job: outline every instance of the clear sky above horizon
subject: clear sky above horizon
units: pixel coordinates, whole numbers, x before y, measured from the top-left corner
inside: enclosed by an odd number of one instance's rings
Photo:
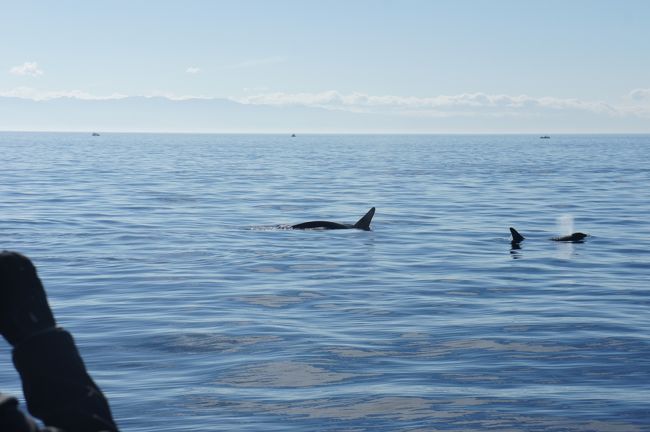
[[[399,115],[466,116],[540,115],[549,110],[650,120],[650,1],[635,0],[617,1],[414,0],[282,1],[243,0],[235,1],[36,1],[1,1],[0,95],[39,99],[67,96],[89,99],[143,95],[148,96],[223,98],[254,104],[313,106],[356,112],[379,112]]]

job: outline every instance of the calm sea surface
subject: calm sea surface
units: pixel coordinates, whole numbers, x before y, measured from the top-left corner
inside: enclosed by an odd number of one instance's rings
[[[521,136],[337,136],[101,134],[54,134],[0,133],[0,247],[25,252],[37,264],[59,323],[74,333],[90,372],[107,395],[122,431],[650,431],[650,136]],[[374,205],[377,209],[371,231],[304,231],[281,229],[281,225],[319,219],[353,223]],[[22,396],[19,379],[11,364],[9,346],[0,341],[0,391]],[[592,234],[584,244],[560,244],[547,239],[571,230]],[[527,238],[518,249],[511,249],[508,227],[513,225]]]

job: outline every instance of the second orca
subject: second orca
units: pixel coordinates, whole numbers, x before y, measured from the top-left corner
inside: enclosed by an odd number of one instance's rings
[[[551,238],[551,240],[555,241],[568,242],[574,242],[572,243],[582,242],[589,235],[581,232],[577,232],[572,234],[564,236]],[[517,230],[512,227],[509,227],[512,237],[511,241],[512,245],[517,245],[526,238],[520,234]]]

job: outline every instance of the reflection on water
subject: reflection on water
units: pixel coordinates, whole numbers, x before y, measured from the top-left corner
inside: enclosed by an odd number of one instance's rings
[[[287,361],[279,361],[246,367],[239,368],[231,373],[227,378],[217,383],[217,385],[229,385],[237,387],[309,387],[323,385],[338,382],[354,376],[353,374],[332,372],[322,368],[302,363]]]
[[[336,398],[305,401],[294,401],[289,405],[270,402],[246,401],[234,403],[224,407],[218,399],[204,398],[191,398],[189,408],[196,410],[205,410],[224,409],[239,413],[244,417],[257,417],[265,414],[287,419],[288,424],[298,421],[304,422],[306,428],[314,427],[324,431],[389,429],[393,425],[399,425],[406,430],[417,431],[445,430],[450,424],[459,426],[463,431],[508,430],[526,431],[535,430],[559,431],[564,430],[602,432],[640,432],[648,429],[643,426],[613,419],[608,421],[584,419],[578,419],[570,415],[550,417],[543,414],[544,410],[553,409],[542,401],[530,400],[526,402],[536,407],[539,412],[525,415],[512,412],[508,407],[523,401],[511,399],[481,398],[462,398],[440,399],[432,398],[387,396],[372,398]],[[355,427],[360,421],[370,427]],[[256,427],[264,427],[260,424]]]

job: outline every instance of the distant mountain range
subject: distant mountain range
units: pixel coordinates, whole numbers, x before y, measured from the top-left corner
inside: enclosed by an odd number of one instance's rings
[[[185,132],[208,133],[300,133],[312,132],[335,133],[526,133],[594,132],[650,132],[646,118],[627,118],[584,112],[552,111],[512,116],[480,115],[453,115],[447,116],[365,113],[301,106],[282,106],[245,104],[226,99],[172,99],[165,97],[146,97],[136,96],[117,99],[84,99],[72,97],[61,97],[40,101],[14,97],[0,96],[0,131],[54,131],[117,132]]]
[[[0,130],[77,131],[97,131],[208,132],[263,132],[286,133],[309,131],[371,131],[375,129],[379,116],[307,107],[285,107],[245,104],[225,99],[194,99],[174,100],[164,97],[139,97],[93,100],[65,97],[39,101],[12,97],[0,97]]]

